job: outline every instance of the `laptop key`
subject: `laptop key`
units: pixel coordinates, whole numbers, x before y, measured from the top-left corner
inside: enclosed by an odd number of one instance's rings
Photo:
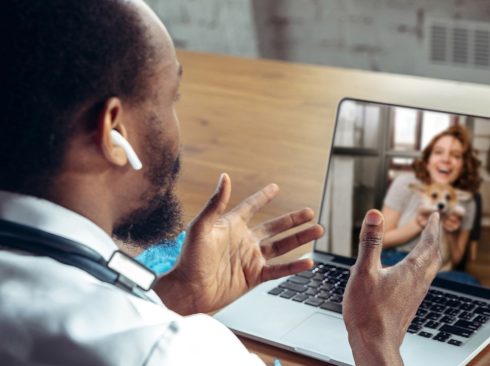
[[[414,324],[420,325],[424,323],[426,320],[420,317],[415,317],[412,321],[411,323]]]
[[[301,293],[306,291],[307,287],[303,285],[297,284],[288,281],[279,285],[279,287],[296,292],[296,293],[299,292]]]
[[[460,307],[461,310],[470,311],[474,309],[477,306],[471,303],[463,303]]]
[[[428,292],[429,294],[434,295],[442,295],[443,293],[443,292],[438,290],[432,289],[431,288]]]
[[[448,324],[452,324],[456,319],[455,317],[451,316],[444,316],[441,320],[440,318],[440,322]]]
[[[470,330],[474,331],[478,330],[481,326],[481,324],[477,322],[473,321],[472,322],[460,319],[455,323],[452,325],[459,327],[466,328]]]
[[[434,321],[430,321],[425,324],[425,327],[432,329],[438,329],[438,328],[441,324],[441,323]]]
[[[295,295],[292,299],[294,301],[298,302],[302,302],[308,298],[310,296],[303,294],[299,294]]]
[[[422,330],[422,326],[418,325],[411,324],[408,328],[407,331],[409,333],[415,333],[419,331],[421,328]]]
[[[328,291],[334,288],[335,286],[331,284],[326,283],[328,284],[324,284],[318,288],[320,289],[318,290],[327,291]]]
[[[461,346],[462,344],[462,342],[454,339],[450,339],[447,343],[455,346]]]
[[[286,290],[285,292],[279,295],[280,297],[284,298],[289,299],[296,295],[297,293],[293,291],[289,290]]]
[[[458,309],[453,308],[449,308],[445,310],[444,313],[445,314],[449,316],[454,316],[458,315],[461,311]]]
[[[481,324],[485,324],[488,320],[489,318],[485,316],[481,315],[477,316],[474,320],[474,321],[479,323]]]
[[[347,284],[347,281],[345,280],[341,280],[337,283],[337,287],[342,288],[346,289],[345,288]]]
[[[330,293],[323,291],[321,291],[317,296],[317,297],[325,300],[330,298],[332,295]]]
[[[478,306],[484,306],[482,307],[488,306],[488,303],[487,303],[483,301],[474,300],[473,303]]]
[[[333,295],[330,299],[331,302],[337,303],[341,303],[343,299],[343,296],[335,295]]]
[[[322,309],[329,310],[338,313],[342,313],[342,305],[338,303],[334,303],[329,301],[325,301],[320,307]]]
[[[285,290],[282,288],[276,287],[278,288],[275,288],[269,291],[268,294],[275,295],[277,295],[283,292]]]
[[[440,332],[440,333],[433,337],[433,339],[441,342],[445,342],[450,338],[450,334],[444,332]]]
[[[418,335],[423,337],[426,338],[430,338],[434,335],[433,334],[428,332],[422,331],[418,333]]]
[[[440,329],[441,331],[467,338],[471,336],[474,332],[471,330],[465,328],[444,324]]]
[[[324,267],[320,268],[317,268],[315,272],[315,273],[324,274],[330,271],[329,270],[328,268],[323,268]]]
[[[445,306],[443,305],[435,304],[437,305],[433,305],[430,309],[430,311],[438,313],[441,313],[445,310]]]
[[[472,313],[463,311],[462,313],[458,315],[458,318],[466,320],[471,320],[474,316],[474,314]]]
[[[317,273],[313,278],[313,280],[322,281],[326,278],[325,277],[323,274],[319,273]]]
[[[486,307],[479,307],[474,310],[474,313],[479,315],[490,316],[490,308]]]
[[[297,275],[305,278],[310,279],[316,275],[310,271],[304,271],[297,274]]]
[[[445,305],[450,307],[457,308],[461,306],[462,305],[461,302],[460,302],[456,300],[449,300]]]
[[[423,316],[427,315],[428,311],[423,309],[420,309],[420,307],[417,311],[416,316],[419,317],[425,317]]]
[[[304,285],[308,283],[309,283],[310,280],[306,278],[299,276],[289,277],[288,282],[289,282],[297,284]]]
[[[311,288],[307,288],[306,292],[303,292],[307,295],[312,296],[316,295],[318,291],[316,290],[318,289]]]
[[[447,301],[447,299],[445,297],[441,296],[436,296],[433,300],[433,302],[437,304],[444,305]]]
[[[319,306],[325,302],[321,299],[315,297],[311,297],[306,301],[304,302],[305,304],[313,306]]]
[[[322,282],[320,281],[314,280],[310,280],[308,284],[309,287],[316,288],[320,287],[322,284]]]
[[[431,312],[424,318],[431,320],[438,321],[441,316],[441,314],[433,312]]]

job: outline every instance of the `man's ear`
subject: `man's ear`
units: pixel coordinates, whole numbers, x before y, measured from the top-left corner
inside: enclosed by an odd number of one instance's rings
[[[127,138],[127,132],[124,123],[124,112],[121,100],[116,97],[111,97],[104,103],[103,107],[98,116],[97,129],[97,142],[105,158],[112,164],[122,167],[128,163],[128,159],[124,150],[119,146],[113,143],[111,136],[111,131],[114,130],[118,131],[124,138]]]

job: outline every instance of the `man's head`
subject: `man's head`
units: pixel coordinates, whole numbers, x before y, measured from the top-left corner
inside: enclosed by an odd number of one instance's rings
[[[4,96],[1,103],[0,148],[3,164],[0,180],[0,189],[48,198],[87,216],[120,238],[142,244],[149,243],[175,234],[180,225],[180,209],[172,191],[179,167],[178,155],[180,147],[178,122],[174,109],[181,72],[170,37],[161,22],[141,0],[7,0],[3,3],[0,23],[3,53],[0,72]],[[143,171],[132,171],[122,148],[111,143],[110,132],[114,128],[130,142],[143,164]]]

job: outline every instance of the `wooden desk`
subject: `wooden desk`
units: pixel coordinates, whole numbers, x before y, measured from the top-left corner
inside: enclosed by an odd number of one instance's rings
[[[267,183],[276,182],[281,188],[281,195],[256,216],[258,221],[306,206],[318,211],[336,108],[339,100],[346,96],[485,116],[490,116],[490,87],[480,85],[335,68],[301,65],[270,61],[241,59],[231,57],[179,51],[178,56],[184,67],[184,76],[181,89],[182,99],[178,107],[183,136],[183,169],[179,190],[188,220],[197,213],[213,191],[220,173],[228,172],[233,180],[232,206]],[[285,365],[318,365],[323,363],[251,341],[245,341],[247,347],[271,364],[274,357],[279,357]],[[487,347],[471,365],[490,365],[490,347]],[[311,249],[311,245],[296,251],[293,255],[298,256]]]

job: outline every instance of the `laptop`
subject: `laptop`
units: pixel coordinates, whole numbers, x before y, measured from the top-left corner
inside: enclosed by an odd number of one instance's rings
[[[490,124],[487,118],[344,98],[338,107],[333,141],[326,141],[331,147],[320,212],[319,221],[326,229],[327,235],[315,242],[313,252],[309,254],[316,264],[312,270],[260,285],[217,313],[215,317],[237,334],[337,365],[355,365],[342,318],[343,293],[349,277],[349,268],[355,261],[362,218],[367,210],[374,207],[382,208],[385,195],[392,181],[400,174],[413,174],[412,164],[434,135],[454,124],[461,124],[467,129],[483,163],[490,167]],[[466,258],[453,271],[440,273],[433,283],[410,326],[400,349],[406,366],[430,365],[435,366],[465,365],[490,342],[490,262],[490,241],[490,221],[480,209],[490,197],[486,190],[490,184],[488,174],[483,174],[484,181],[480,193],[474,196],[476,210],[466,257],[477,256],[474,260]]]

